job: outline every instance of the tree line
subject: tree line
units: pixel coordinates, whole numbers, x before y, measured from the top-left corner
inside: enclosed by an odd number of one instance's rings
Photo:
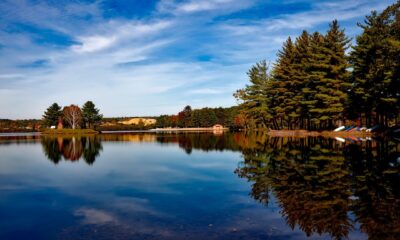
[[[248,71],[248,75],[250,83],[244,88],[237,91],[234,95],[239,101],[240,112],[245,118],[246,128],[299,129],[315,130],[320,129],[331,129],[335,126],[344,124],[346,120],[357,120],[358,125],[369,126],[376,124],[384,126],[398,123],[400,106],[400,0],[379,14],[375,11],[365,18],[364,24],[358,24],[363,30],[362,34],[356,37],[355,46],[350,45],[351,40],[345,33],[336,20],[331,23],[327,32],[323,34],[318,32],[310,33],[305,31],[293,41],[289,36],[282,48],[278,53],[276,62],[270,66],[265,60],[256,64]]]
[[[216,108],[209,108],[193,109],[188,104],[183,110],[178,113],[174,115],[162,115],[156,118],[156,127],[160,128],[173,127],[179,127],[183,128],[192,127],[210,127],[216,124],[220,124],[226,127],[232,128],[236,128],[240,127],[241,122],[237,107],[223,108],[222,107]]]
[[[48,107],[43,116],[43,121],[44,125],[49,127],[53,126],[57,126],[61,124],[63,126],[67,126],[73,129],[82,128],[95,128],[93,127],[103,119],[103,115],[99,113],[99,109],[97,109],[95,105],[92,101],[88,101],[82,106],[82,110],[79,106],[73,104],[69,106],[62,107],[55,103]]]

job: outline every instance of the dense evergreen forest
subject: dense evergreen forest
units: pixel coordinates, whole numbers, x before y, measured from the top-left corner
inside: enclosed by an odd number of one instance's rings
[[[336,126],[345,124],[346,119],[356,121],[359,126],[371,126],[377,124],[385,127],[398,123],[400,107],[400,0],[395,5],[390,6],[381,13],[373,12],[365,19],[364,23],[359,25],[363,30],[362,34],[356,37],[354,46],[350,46],[351,40],[336,20],[331,23],[327,32],[323,34],[318,32],[310,33],[305,31],[293,41],[289,36],[282,48],[278,53],[276,62],[272,64],[262,61],[254,65],[248,72],[250,83],[244,88],[237,91],[234,95],[240,102],[240,111],[245,118],[246,128],[299,129],[317,130],[324,129],[332,129]]]

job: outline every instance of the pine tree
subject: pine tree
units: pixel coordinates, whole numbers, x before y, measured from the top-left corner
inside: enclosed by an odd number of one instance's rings
[[[309,129],[311,128],[311,118],[309,110],[309,106],[313,105],[312,99],[313,91],[310,87],[310,77],[309,73],[310,67],[311,61],[310,63],[312,53],[311,52],[311,38],[307,31],[303,31],[303,33],[296,39],[295,46],[296,49],[295,54],[295,60],[293,64],[293,76],[292,81],[294,81],[296,86],[296,93],[293,99],[298,103],[296,107],[296,113],[300,115],[300,122],[299,124],[302,129],[306,128]]]
[[[89,128],[93,126],[93,124],[94,124],[100,121],[104,117],[100,114],[99,113],[99,109],[96,108],[94,103],[92,101],[88,101],[83,105],[82,110],[82,114],[84,123],[88,125]]]
[[[327,60],[327,73],[325,77],[325,89],[321,89],[321,93],[327,96],[325,103],[326,111],[326,115],[329,121],[328,125],[329,129],[333,127],[333,122],[344,118],[343,114],[345,107],[348,102],[348,97],[347,92],[351,85],[349,84],[350,76],[350,72],[348,71],[349,65],[348,57],[346,55],[351,40],[347,36],[342,28],[341,30],[337,20],[335,20],[330,24],[330,28],[326,34],[324,43],[325,53]]]
[[[192,111],[191,106],[187,105],[182,111],[178,113],[178,125],[181,127],[191,127],[193,125],[192,120]]]
[[[375,122],[383,125],[387,125],[389,119],[394,117],[399,112],[400,92],[400,56],[400,35],[399,31],[400,19],[399,15],[400,1],[389,7],[379,15],[374,10],[371,15],[367,16],[364,24],[359,24],[363,29],[363,33],[357,37],[357,44],[353,49],[351,56],[351,62],[353,70],[352,78],[353,82],[353,86],[351,95],[353,103],[357,103],[359,107],[354,108],[360,113],[364,113],[367,125],[371,125],[371,119],[374,112],[375,114]]]
[[[247,74],[248,74],[251,85],[248,85],[243,89],[238,90],[234,95],[238,100],[242,101],[241,106],[244,114],[252,119],[259,125],[263,127],[267,126],[272,118],[273,114],[269,106],[271,100],[269,90],[270,92],[270,77],[267,64],[265,60],[263,60],[251,68]]]
[[[349,77],[348,66],[348,61],[346,58],[345,52],[348,47],[349,41],[344,32],[339,26],[336,20],[331,23],[329,31],[323,36],[318,33],[314,33],[311,43],[311,48],[312,56],[310,59],[311,62],[309,70],[310,77],[308,89],[311,89],[311,96],[309,96],[308,109],[310,113],[312,123],[319,129],[326,128],[332,129],[334,121],[341,119],[347,97],[346,89]]]
[[[295,54],[296,49],[290,37],[289,37],[277,55],[277,60],[273,70],[272,76],[271,87],[271,98],[273,101],[270,105],[274,110],[275,114],[286,121],[289,129],[293,129],[293,123],[297,121],[300,116],[299,112],[297,111],[298,103],[295,98],[297,94],[299,82],[295,79],[295,72],[293,64],[295,60]]]
[[[324,67],[326,67],[323,62],[325,59],[323,52],[322,45],[324,40],[322,35],[317,32],[316,31],[313,35],[309,36],[308,49],[308,54],[307,58],[302,61],[305,74],[302,91],[303,97],[302,104],[304,113],[307,120],[307,127],[309,130],[313,128],[320,123],[321,119],[321,115],[323,112],[323,105],[320,100],[319,102],[317,97],[319,94],[318,87],[321,87],[321,82],[325,75]]]
[[[56,103],[54,103],[49,107],[48,107],[43,116],[43,119],[46,126],[56,126],[57,124],[59,119],[62,115],[61,107]]]

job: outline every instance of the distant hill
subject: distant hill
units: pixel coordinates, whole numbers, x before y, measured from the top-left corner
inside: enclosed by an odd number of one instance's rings
[[[128,119],[121,121],[118,122],[118,123],[126,125],[139,125],[141,121],[144,125],[144,126],[153,125],[156,123],[156,119],[148,118],[130,118],[132,119]]]

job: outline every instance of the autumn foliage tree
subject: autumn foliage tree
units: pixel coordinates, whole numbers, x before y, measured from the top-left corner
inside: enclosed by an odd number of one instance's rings
[[[72,129],[75,129],[81,125],[82,121],[83,118],[81,109],[76,105],[72,105],[64,107],[63,112],[63,118],[68,124]]]

